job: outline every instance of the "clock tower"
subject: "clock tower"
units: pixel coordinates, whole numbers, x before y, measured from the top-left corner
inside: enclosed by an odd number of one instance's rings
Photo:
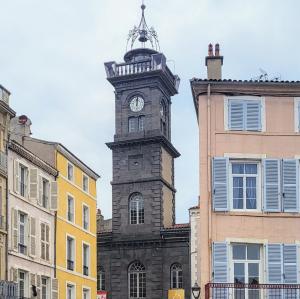
[[[176,190],[174,184],[174,159],[180,155],[171,142],[171,97],[177,94],[180,80],[178,76],[173,74],[167,66],[166,57],[160,51],[156,32],[147,26],[144,13],[146,5],[142,5],[142,18],[139,26],[130,31],[128,41],[129,51],[125,54],[123,63],[109,62],[104,64],[108,81],[112,84],[115,90],[115,133],[113,142],[106,144],[112,150],[113,160],[112,201],[112,226],[110,232],[99,232],[98,238],[99,250],[98,262],[99,278],[105,272],[105,281],[99,288],[108,292],[108,298],[118,299],[129,298],[167,298],[168,289],[183,289],[188,299],[190,286],[189,275],[189,225],[175,225],[175,196]],[[141,42],[139,46],[135,47],[137,42]],[[178,267],[172,272],[174,265]]]

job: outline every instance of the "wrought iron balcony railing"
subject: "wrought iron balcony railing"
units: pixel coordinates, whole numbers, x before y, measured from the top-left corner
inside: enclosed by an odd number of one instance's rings
[[[205,287],[205,299],[300,299],[300,284],[245,284],[223,283],[208,283]]]
[[[74,271],[74,261],[72,260],[67,260],[67,269],[73,271]]]

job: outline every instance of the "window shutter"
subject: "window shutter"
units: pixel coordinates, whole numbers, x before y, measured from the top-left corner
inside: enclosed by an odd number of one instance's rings
[[[18,283],[18,271],[17,269],[12,267],[10,270],[11,280],[12,281],[15,283]]]
[[[31,288],[33,285],[36,286],[36,275],[34,273],[30,273],[30,291],[31,289]]]
[[[283,210],[286,212],[296,212],[299,210],[298,197],[298,160],[294,159],[285,159],[287,160],[283,160]]]
[[[37,295],[37,299],[40,299],[41,297],[41,277],[40,275],[36,275],[36,285]]]
[[[29,196],[31,200],[37,200],[38,196],[38,169],[34,168],[29,170],[29,179],[30,183],[29,188]]]
[[[19,162],[16,160],[14,160],[14,190],[16,193],[20,193],[19,177]]]
[[[58,299],[58,279],[52,279],[52,299]]]
[[[51,188],[50,205],[50,209],[56,211],[57,209],[58,190],[58,186],[56,181],[52,181],[51,184]]]
[[[12,207],[11,218],[12,226],[11,224],[12,230],[12,248],[14,251],[18,251],[18,210],[17,210],[13,208]]]
[[[278,284],[282,283],[283,273],[282,260],[283,262],[282,245],[280,244],[269,244],[268,243],[266,252],[267,258],[266,256],[267,264],[267,277],[268,283],[271,283]]]
[[[50,235],[50,229],[49,225],[47,225],[45,226],[46,240],[46,260],[49,261],[50,261],[50,253],[49,249],[50,245],[49,245],[50,243],[50,239],[49,241]]]
[[[228,247],[227,243],[226,243],[217,242],[213,243],[213,282],[218,283],[224,282],[223,283],[229,282],[228,281]]]
[[[38,179],[38,181],[39,187],[38,185],[39,190],[38,199],[38,203],[41,207],[43,204],[42,205],[43,201],[43,179],[40,175]]]
[[[30,217],[30,249],[30,254],[31,256],[35,256],[36,254],[36,219],[32,217]]]
[[[245,102],[246,108],[246,130],[251,131],[261,131],[262,128],[261,123],[261,101],[257,101],[251,100]]]
[[[264,210],[270,212],[280,212],[281,210],[281,203],[280,182],[281,182],[280,177],[280,160],[274,159],[266,159],[263,161],[264,171]]]
[[[297,263],[297,245],[283,245],[283,267],[284,279],[284,283],[291,284],[295,284],[298,282]]]
[[[214,158],[213,161],[213,209],[216,211],[228,211],[228,168],[229,162],[228,158],[225,158],[222,157],[218,158]]]
[[[245,109],[243,101],[229,100],[228,105],[228,112],[229,110],[228,117],[229,129],[232,130],[243,130],[244,128],[244,114],[245,116],[244,109]]]

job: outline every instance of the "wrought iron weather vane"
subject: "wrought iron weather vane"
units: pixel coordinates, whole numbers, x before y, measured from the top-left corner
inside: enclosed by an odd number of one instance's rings
[[[143,0],[141,8],[142,10],[142,15],[141,20],[139,24],[139,26],[134,26],[134,28],[133,29],[129,31],[129,33],[127,41],[127,45],[126,49],[128,50],[129,43],[130,45],[130,50],[132,50],[136,41],[138,40],[142,45],[143,48],[145,48],[145,44],[149,41],[151,45],[152,49],[153,49],[157,51],[161,51],[160,50],[159,42],[157,33],[152,26],[149,28],[146,22],[145,16],[145,12],[146,6]]]

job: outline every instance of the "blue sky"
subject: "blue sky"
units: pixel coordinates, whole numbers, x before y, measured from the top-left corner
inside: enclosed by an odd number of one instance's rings
[[[121,61],[125,51],[128,31],[139,22],[141,0],[10,0],[0,0],[1,13],[0,24],[0,83],[12,92],[10,106],[20,114],[25,114],[31,117],[33,137],[60,141],[101,175],[98,185],[98,202],[105,216],[111,217],[111,153],[104,143],[112,140],[114,132],[114,96],[112,86],[106,81],[103,63],[112,60]],[[198,129],[188,80],[194,77],[206,78],[205,59],[208,44],[219,42],[224,59],[223,78],[248,79],[259,75],[259,68],[266,70],[271,78],[280,75],[283,80],[300,80],[300,24],[299,20],[300,2],[296,0],[281,1],[277,0],[246,0],[242,1],[226,0],[145,0],[147,25],[154,26],[159,35],[161,49],[170,61],[170,65],[181,77],[180,94],[173,98],[172,131],[173,143],[182,155],[175,163],[177,222],[188,222],[188,208],[198,202]]]

